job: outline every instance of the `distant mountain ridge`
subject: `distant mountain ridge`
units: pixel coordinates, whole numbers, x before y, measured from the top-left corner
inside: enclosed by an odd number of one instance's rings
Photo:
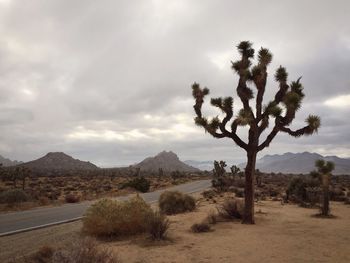
[[[192,172],[199,172],[200,170],[189,165],[181,161],[180,160],[176,154],[171,151],[167,152],[163,151],[153,157],[149,157],[145,159],[139,163],[132,166],[135,167],[140,168],[140,170],[147,171],[158,171],[160,167],[161,168],[165,171],[171,171]]]
[[[97,166],[89,162],[76,159],[62,152],[49,152],[44,156],[36,160],[20,164],[20,166],[28,167],[32,169],[51,170],[89,170],[98,169]]]
[[[15,160],[13,161],[0,155],[0,163],[4,166],[6,167],[11,166],[15,166],[20,164],[23,162]]]
[[[278,173],[279,172],[283,173],[300,174],[307,174],[311,171],[315,169],[315,161],[318,159],[323,159],[327,161],[332,161],[335,165],[335,169],[332,174],[350,174],[350,159],[346,158],[342,158],[335,156],[323,156],[317,153],[304,152],[302,153],[294,153],[288,152],[280,155],[276,154],[274,155],[266,155],[257,161],[256,165],[256,169],[259,169],[260,171],[269,173],[270,172]],[[245,168],[245,164],[238,165],[242,168]]]
[[[211,161],[201,161],[191,160],[187,160],[183,162],[186,163],[186,164],[199,169],[203,171],[212,171],[214,166],[213,163],[215,162]]]

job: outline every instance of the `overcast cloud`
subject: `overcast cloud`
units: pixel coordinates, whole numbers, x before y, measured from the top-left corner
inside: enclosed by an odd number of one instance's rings
[[[195,81],[210,88],[212,97],[232,95],[237,84],[237,78],[230,69],[230,61],[238,58],[235,46],[240,40],[251,40],[257,50],[262,46],[269,48],[275,56],[269,71],[271,77],[279,64],[287,67],[291,80],[302,76],[306,97],[302,109],[298,113],[293,127],[301,126],[308,113],[316,113],[322,117],[322,126],[317,136],[296,139],[280,134],[263,154],[309,151],[350,158],[350,17],[350,4],[348,0],[322,1],[263,1],[155,0],[151,1],[79,0],[34,0],[28,1],[0,0],[0,154],[6,157],[26,161],[37,158],[50,151],[63,151],[77,158],[91,161],[101,166],[115,166],[137,162],[162,150],[173,150],[183,159],[203,160],[224,159],[231,162],[240,162],[244,160],[244,153],[228,139],[216,140],[193,124],[193,103],[190,86]],[[271,96],[277,89],[276,83],[270,79],[266,96]],[[219,114],[206,103],[205,112],[212,115]]]

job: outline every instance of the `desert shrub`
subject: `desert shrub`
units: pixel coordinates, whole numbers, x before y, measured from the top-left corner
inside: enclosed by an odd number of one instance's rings
[[[185,173],[183,173],[179,171],[172,171],[170,175],[173,180],[177,180],[177,179],[185,177]]]
[[[201,222],[203,223],[196,223],[191,226],[191,231],[195,233],[208,232],[209,232],[211,228],[209,224],[205,222]]]
[[[1,193],[0,194],[0,203],[5,203],[9,205],[12,205],[28,201],[29,199],[28,195],[22,190],[20,189],[9,189],[11,190],[7,190]]]
[[[55,252],[52,257],[52,263],[97,263],[95,262],[102,263],[116,263],[120,261],[117,258],[110,250],[106,249],[99,248],[97,242],[90,238],[86,238],[79,242],[78,242],[68,249],[66,250],[60,250]]]
[[[175,214],[194,210],[196,206],[195,200],[192,196],[176,191],[165,191],[160,195],[159,202],[159,206],[162,213],[169,214]]]
[[[290,182],[288,186],[287,192],[287,196],[291,198],[293,201],[300,202],[309,202],[310,200],[308,199],[307,188],[312,188],[319,187],[320,183],[318,179],[314,178],[306,177],[305,178],[301,177],[294,177]]]
[[[149,191],[150,187],[150,181],[145,178],[146,177],[140,176],[142,177],[137,177],[127,182],[123,183],[120,187],[122,189],[127,188],[125,187],[130,187],[135,189],[136,190],[144,193]]]
[[[235,183],[234,177],[226,175],[222,175],[224,176],[214,178],[212,181],[212,187],[220,191],[227,191],[230,187],[234,185]]]
[[[201,193],[204,198],[211,199],[217,195],[215,194],[217,194],[215,190],[206,190]]]
[[[50,204],[50,199],[48,197],[42,196],[43,197],[39,197],[38,200],[39,205],[44,206]]]
[[[242,188],[237,188],[237,187],[233,189],[236,197],[244,197],[244,189]]]
[[[44,246],[34,253],[28,258],[25,259],[25,262],[28,263],[50,263],[52,262],[52,258],[54,254],[55,250],[52,247],[48,246]]]
[[[219,216],[225,219],[241,219],[243,216],[243,209],[244,205],[243,201],[236,198],[229,198],[224,201],[222,205],[217,208],[219,213]]]
[[[87,211],[83,220],[83,232],[95,236],[114,236],[131,235],[145,232],[147,229],[147,219],[152,212],[150,207],[141,197],[137,196],[127,201],[118,201],[106,199],[102,199],[91,206]]]
[[[80,197],[74,194],[70,194],[72,193],[68,194],[65,196],[65,202],[68,203],[76,203],[80,201]]]
[[[166,216],[158,211],[155,211],[151,213],[147,219],[147,228],[148,232],[153,240],[160,240],[165,238],[170,225],[170,223]]]
[[[236,179],[234,183],[234,185],[238,187],[239,188],[244,188],[245,186],[245,179],[239,178],[241,179]]]

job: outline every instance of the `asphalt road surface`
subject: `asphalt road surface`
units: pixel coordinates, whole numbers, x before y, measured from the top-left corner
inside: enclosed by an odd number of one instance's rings
[[[0,214],[0,237],[41,228],[49,226],[73,221],[81,219],[81,218],[86,210],[94,201],[87,201],[82,203],[70,204],[66,204],[58,207],[40,208],[25,211],[5,213],[6,214]],[[200,180],[179,185],[162,190],[141,194],[140,195],[146,202],[150,203],[157,202],[160,194],[166,190],[177,190],[186,193],[191,193],[203,190],[211,186],[210,180]],[[131,195],[116,198],[119,200],[124,200],[130,198]]]

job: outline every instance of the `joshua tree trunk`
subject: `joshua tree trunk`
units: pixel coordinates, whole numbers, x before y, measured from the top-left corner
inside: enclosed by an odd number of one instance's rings
[[[322,215],[327,216],[329,215],[329,176],[328,174],[324,174],[323,176],[322,174],[323,191],[323,202],[322,211]]]
[[[257,151],[251,150],[250,149],[247,153],[247,157],[248,159],[245,171],[245,202],[244,217],[242,223],[247,224],[255,224],[254,217],[254,174],[255,170],[256,160]]]

